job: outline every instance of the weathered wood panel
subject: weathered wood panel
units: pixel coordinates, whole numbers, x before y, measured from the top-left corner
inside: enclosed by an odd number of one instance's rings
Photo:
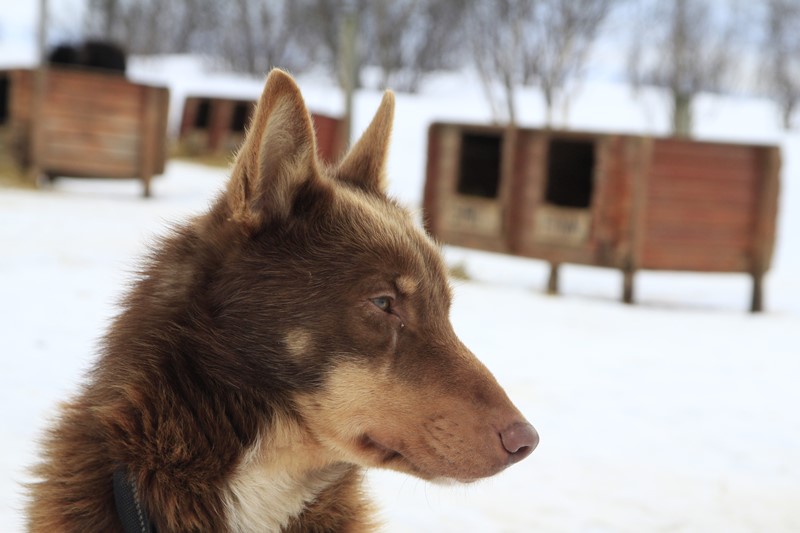
[[[44,91],[39,124],[33,124],[33,92],[35,71],[21,69],[8,72],[11,82],[9,119],[14,155],[21,167],[26,168],[33,164],[39,172],[50,176],[65,175],[79,177],[126,177],[142,179],[147,196],[151,176],[163,172],[166,156],[166,136],[168,97],[168,89],[133,83],[119,75],[66,68],[51,68],[46,71]]]
[[[246,128],[255,109],[257,101],[207,96],[190,96],[185,99],[179,133],[179,141],[184,151],[189,155],[227,155],[237,150],[243,141]],[[342,119],[316,113],[312,113],[316,136],[318,154],[322,161],[329,163],[335,163],[343,153]]]
[[[426,191],[428,212],[436,215],[436,220],[429,219],[429,230],[435,226],[436,235],[442,240],[457,245],[499,252],[509,252],[506,212],[505,207],[510,190],[509,185],[512,180],[511,171],[501,178],[495,199],[468,194],[458,194],[460,172],[464,171],[461,156],[463,152],[461,130],[447,127],[431,129],[429,135],[436,136],[435,149],[440,155],[427,170],[433,176],[432,187]],[[504,138],[504,129],[477,127],[467,130],[470,135],[484,136],[488,138],[496,138],[499,142],[496,157],[498,164],[496,172],[501,173],[501,165],[506,164],[509,169],[513,168],[513,162],[501,163],[503,150],[509,146]]]
[[[342,137],[343,122],[342,119],[312,112],[311,116],[315,127],[318,155],[322,161],[332,164],[337,162],[343,154],[346,142]]]
[[[441,131],[443,127],[437,124],[432,124],[428,130],[426,168],[426,176],[423,193],[423,226],[428,233],[441,239],[441,235],[444,230],[442,226],[440,204],[442,194],[447,194],[442,188],[443,176],[439,170],[440,165],[451,155],[442,153],[440,146]]]
[[[554,265],[565,262],[614,267],[624,271],[624,301],[633,300],[633,272],[643,269],[743,272],[754,276],[753,310],[761,310],[761,277],[768,270],[774,245],[779,183],[780,155],[778,147],[701,142],[669,138],[655,138],[547,130],[518,129],[503,145],[504,159],[497,196],[458,188],[462,152],[468,148],[463,139],[471,135],[493,135],[505,139],[509,132],[499,127],[434,123],[430,128],[424,204],[426,227],[443,242],[543,259]],[[564,177],[570,179],[557,185],[555,196],[548,191],[549,184]],[[550,286],[557,286],[557,268],[552,268]],[[585,191],[569,196],[573,182]],[[569,173],[583,172],[577,182]],[[585,180],[587,168],[591,173],[591,182]]]
[[[752,255],[754,244],[752,229],[756,221],[757,186],[762,177],[760,161],[757,149],[745,146],[690,142],[686,140],[665,139],[655,141],[648,179],[642,267],[656,269],[674,269],[703,271],[718,270],[723,265],[728,269],[749,272],[751,267],[746,258]],[[707,253],[688,252],[694,248],[707,249]],[[686,247],[687,253],[680,253]]]

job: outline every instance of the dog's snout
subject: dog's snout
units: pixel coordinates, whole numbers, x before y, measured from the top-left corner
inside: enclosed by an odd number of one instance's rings
[[[532,425],[526,422],[516,422],[500,432],[500,437],[504,448],[509,454],[509,463],[515,463],[520,461],[529,455],[537,446],[539,442],[539,437],[538,433]]]

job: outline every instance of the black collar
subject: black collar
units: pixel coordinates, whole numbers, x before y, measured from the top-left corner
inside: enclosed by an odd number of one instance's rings
[[[122,524],[125,533],[156,533],[155,529],[150,521],[146,511],[141,504],[138,496],[138,492],[135,485],[131,480],[130,476],[125,468],[121,467],[114,472],[113,479],[113,490],[117,514]]]

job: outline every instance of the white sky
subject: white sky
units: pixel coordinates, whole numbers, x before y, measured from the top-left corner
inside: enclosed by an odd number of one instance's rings
[[[0,0],[0,45],[36,46],[40,0]],[[55,40],[69,38],[70,27],[74,28],[75,36],[79,33],[78,28],[85,6],[85,0],[48,0],[49,19],[48,30],[52,32],[48,40]]]

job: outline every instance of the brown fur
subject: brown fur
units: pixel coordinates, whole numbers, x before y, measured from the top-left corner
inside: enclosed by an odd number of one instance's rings
[[[494,474],[529,454],[539,439],[487,370],[457,339],[448,320],[450,297],[445,270],[437,249],[403,210],[385,196],[385,164],[393,111],[393,96],[387,92],[370,127],[338,167],[325,169],[317,160],[313,130],[306,107],[292,78],[279,70],[271,72],[227,188],[208,213],[180,227],[155,250],[104,341],[101,355],[80,393],[65,406],[46,438],[27,507],[30,532],[121,531],[113,500],[112,472],[125,466],[158,531],[369,531],[374,525],[360,485],[363,467],[391,468],[426,479],[472,480]]]

